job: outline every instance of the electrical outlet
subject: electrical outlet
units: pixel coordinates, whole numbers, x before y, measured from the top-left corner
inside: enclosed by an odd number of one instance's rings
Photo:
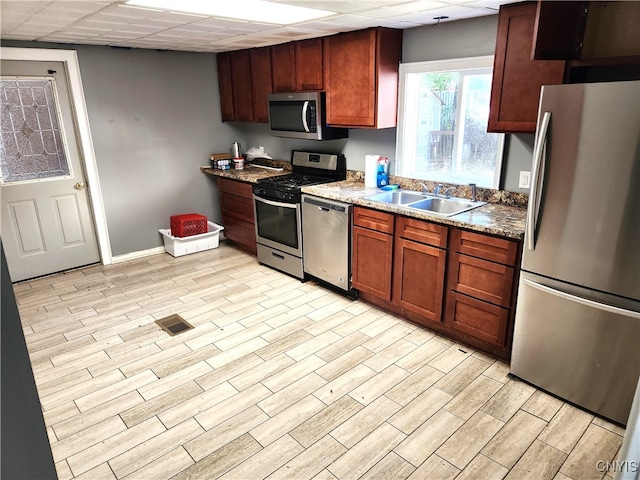
[[[520,171],[519,178],[519,188],[530,188],[530,171]]]

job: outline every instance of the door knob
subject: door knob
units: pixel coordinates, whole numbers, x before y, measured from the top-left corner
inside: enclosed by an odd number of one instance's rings
[[[74,187],[77,190],[81,190],[85,188],[86,188],[86,186],[84,182],[79,182],[75,184]]]

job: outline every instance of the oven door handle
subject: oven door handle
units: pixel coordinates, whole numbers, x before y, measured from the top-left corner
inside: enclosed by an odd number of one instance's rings
[[[259,197],[254,194],[253,197],[255,201],[263,202],[264,203],[273,206],[279,207],[296,209],[298,204],[294,203],[286,203],[269,200],[265,199],[266,198]]]

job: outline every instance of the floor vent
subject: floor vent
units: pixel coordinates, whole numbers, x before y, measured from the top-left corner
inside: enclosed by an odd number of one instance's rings
[[[173,336],[191,329],[194,327],[181,317],[177,314],[174,314],[159,320],[155,322],[166,332],[170,335]]]

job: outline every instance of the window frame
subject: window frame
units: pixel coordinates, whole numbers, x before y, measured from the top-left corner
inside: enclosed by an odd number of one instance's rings
[[[403,63],[399,65],[398,113],[396,137],[396,158],[395,175],[404,176],[404,151],[405,125],[407,121],[406,97],[407,93],[407,78],[409,74],[420,73],[455,71],[478,69],[493,69],[494,55],[481,56]],[[500,185],[504,152],[505,134],[499,134],[495,168],[491,188],[498,189]],[[422,180],[443,181],[436,178],[424,178]],[[457,181],[447,180],[447,183],[461,184]]]

